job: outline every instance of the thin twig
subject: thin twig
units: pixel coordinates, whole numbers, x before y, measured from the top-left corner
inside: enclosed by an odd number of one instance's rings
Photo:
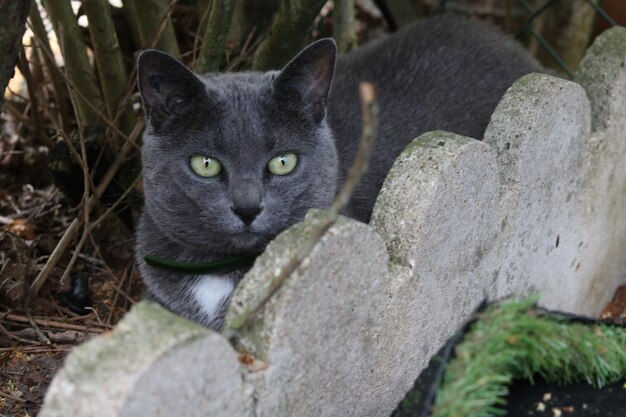
[[[83,218],[77,216],[72,222],[55,248],[42,269],[29,288],[29,300],[33,299],[46,281],[50,273],[58,263],[69,246],[74,240],[83,224]],[[140,121],[135,127],[129,138],[129,142],[125,142],[122,148],[96,188],[95,192],[89,199],[87,204],[93,207],[104,191],[108,186],[123,163],[125,159],[125,155],[130,151],[143,128],[143,121]]]
[[[40,345],[40,343],[33,340],[23,338],[15,335],[8,331],[4,326],[0,325],[0,332],[4,333],[5,335],[11,339],[15,340],[19,342],[34,345]]]
[[[126,87],[126,91],[118,106],[117,114],[113,120],[113,124],[117,125],[125,110],[127,104],[133,95],[136,87],[137,79],[137,68],[134,66],[128,78],[128,81]],[[166,26],[167,26],[167,22],[170,18],[177,0],[175,0],[170,3],[168,8],[162,17],[160,23],[159,21],[158,29],[152,36],[147,47],[150,48],[154,48]],[[143,129],[143,121],[138,120],[137,125],[141,125]],[[133,137],[134,129],[129,136],[129,137]],[[134,146],[138,149],[140,147]]]
[[[82,219],[78,218],[74,219],[66,230],[44,266],[35,279],[29,288],[29,300],[33,299],[42,287],[51,271],[54,269],[64,254],[67,248],[75,239],[82,224]]]
[[[26,401],[25,399],[21,398],[15,396],[0,390],[0,397],[1,397],[12,400],[22,403],[25,403]]]
[[[135,186],[141,178],[141,174],[138,174],[137,176],[131,183],[117,200],[100,216],[92,223],[90,227],[90,231],[98,227],[108,216],[114,212],[117,208],[124,200],[127,196],[133,190]]]
[[[52,344],[51,343],[50,339],[44,335],[44,334],[39,327],[38,327],[29,311],[27,311],[26,314],[28,320],[31,326],[34,330],[40,341],[48,345]]]
[[[91,324],[92,328],[88,326],[62,322],[45,318],[31,317],[34,323],[45,328],[56,328],[68,330],[74,330],[91,333],[101,333],[110,329],[112,327],[105,324],[100,324],[93,322]],[[2,319],[7,321],[21,323],[30,323],[30,321],[27,317],[13,313],[10,313],[2,316]]]
[[[57,67],[55,68],[70,88],[69,87],[68,91],[74,91],[85,103],[91,110],[95,112],[99,119],[103,121],[106,125],[119,135],[124,140],[126,144],[131,143],[130,136],[125,134],[116,126],[115,122],[111,120],[99,109],[94,105],[85,97],[81,91],[77,89],[73,82]],[[51,52],[43,48],[44,52],[47,54],[51,54]],[[139,150],[139,146],[134,143],[131,144]],[[30,29],[33,30],[31,25],[28,24]],[[33,33],[37,38],[38,36],[34,31]],[[41,43],[41,39],[37,40]],[[54,58],[52,55],[51,57],[53,60]]]
[[[78,153],[74,145],[67,135],[64,131],[58,131],[57,136],[61,138],[65,142],[68,147],[71,154],[75,160],[79,165],[83,171],[83,175],[87,173],[86,177],[88,180],[89,188],[93,191],[95,191],[95,186],[91,179],[91,175],[89,175],[89,168],[85,159],[80,155]],[[84,153],[84,147],[81,143],[82,148],[80,153]]]
[[[83,232],[75,249],[59,281],[62,285],[69,275],[86,240],[87,234],[90,227],[90,215],[92,208],[90,196],[90,190],[91,178],[88,165],[86,153],[86,145],[84,137],[84,127],[79,125],[78,130],[81,154],[80,157],[76,156],[81,166],[83,173],[83,197],[82,201],[83,205]],[[78,104],[78,100],[75,95],[78,91],[77,89],[69,89],[71,102],[76,114],[79,110]],[[73,151],[73,144],[69,141],[68,146]],[[99,196],[96,196],[95,201],[99,201]],[[69,80],[67,72],[64,76]]]
[[[74,265],[86,241],[88,235],[89,225],[88,223],[83,229],[83,232],[71,256],[70,260],[66,266],[62,275],[58,282],[61,284],[63,284],[69,276]]]
[[[168,5],[168,7],[163,15],[160,20],[159,24],[152,33],[150,37],[150,41],[148,42],[149,48],[154,48],[159,40],[162,34],[166,28],[169,20],[176,4],[178,0],[171,0]]]
[[[0,353],[9,352],[37,353],[58,352],[66,352],[71,350],[76,345],[51,345],[49,346],[23,346],[4,348],[0,348]]]
[[[197,30],[194,37],[194,41],[192,51],[192,55],[191,68],[195,68],[197,57],[199,41],[202,37],[202,32],[204,32],[205,26],[208,20],[209,15],[211,10],[213,6],[213,2],[209,2],[208,6],[205,10],[199,22]]]
[[[78,255],[79,258],[92,264],[95,266],[99,265],[101,266],[106,264],[103,260],[87,255],[80,253]],[[73,249],[70,253],[74,253]]]
[[[128,271],[126,268],[116,288],[116,292],[111,305],[110,308],[109,313],[106,320],[106,323],[110,325],[112,320],[113,315],[115,311],[115,307],[116,307],[119,296],[122,291],[121,289],[123,284],[125,280],[128,275]]]
[[[250,43],[254,36],[256,31],[256,26],[251,30],[246,39],[238,56],[233,59],[227,66],[227,71],[233,71],[236,67],[249,58],[248,52],[249,53],[253,54],[257,47],[264,39],[265,35],[259,36],[250,46]]]
[[[287,279],[309,255],[326,231],[335,223],[341,211],[348,202],[359,181],[366,170],[376,134],[378,123],[378,108],[375,98],[375,91],[373,85],[362,81],[360,88],[360,94],[363,116],[363,129],[359,148],[354,162],[348,173],[347,178],[326,216],[321,223],[313,227],[306,242],[280,271],[278,275],[272,278],[268,287],[262,295],[247,309],[234,318],[228,325],[224,332],[225,336],[231,337],[247,323],[249,319],[261,309],[265,304],[280,288]]]

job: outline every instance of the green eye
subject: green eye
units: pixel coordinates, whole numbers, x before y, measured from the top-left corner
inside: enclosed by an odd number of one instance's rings
[[[271,159],[268,165],[269,171],[274,174],[279,175],[285,175],[291,172],[295,167],[297,163],[298,159],[296,155],[292,153],[287,153],[278,156]]]
[[[203,177],[213,177],[219,174],[221,170],[221,164],[217,160],[212,158],[199,155],[193,155],[190,160],[190,164],[194,172]]]

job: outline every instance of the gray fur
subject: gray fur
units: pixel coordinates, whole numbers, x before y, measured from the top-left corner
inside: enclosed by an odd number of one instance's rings
[[[430,18],[337,60],[335,67],[335,46],[331,40],[317,41],[297,56],[282,72],[218,74],[197,77],[174,59],[158,51],[145,51],[139,58],[139,85],[148,115],[142,152],[145,204],[138,231],[137,258],[150,297],[176,312],[215,330],[223,325],[223,314],[210,321],[194,299],[192,290],[200,278],[159,270],[146,265],[141,258],[146,253],[165,258],[192,261],[205,261],[235,254],[259,252],[279,233],[303,218],[308,209],[329,207],[353,160],[360,136],[361,124],[358,82],[365,79],[376,84],[380,110],[380,127],[370,166],[344,214],[367,222],[385,176],[398,154],[413,138],[426,131],[441,129],[481,139],[492,111],[507,88],[519,77],[542,68],[520,45],[490,26],[455,17]],[[223,172],[216,178],[200,178],[189,167],[189,158],[196,153],[216,158],[223,164]],[[266,168],[270,159],[283,151],[296,153],[300,159],[294,171],[284,176],[271,175]],[[234,210],[234,205],[258,206],[259,212],[248,225]],[[243,270],[228,275],[236,283],[243,276]],[[219,306],[223,313],[227,298]]]

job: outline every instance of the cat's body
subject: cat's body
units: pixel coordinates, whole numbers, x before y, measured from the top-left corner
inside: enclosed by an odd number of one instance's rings
[[[481,139],[491,114],[504,92],[519,76],[542,69],[521,46],[491,27],[459,18],[444,17],[427,20],[336,60],[332,41],[319,41],[306,49],[280,72],[209,75],[201,80],[171,58],[154,51],[143,53],[139,63],[140,88],[149,115],[143,149],[145,205],[138,231],[137,255],[142,276],[148,287],[149,297],[182,315],[214,329],[220,329],[228,300],[243,271],[239,270],[221,276],[192,276],[146,266],[141,257],[147,253],[158,257],[194,262],[223,258],[228,255],[259,252],[279,233],[303,218],[308,209],[329,207],[353,160],[361,133],[361,117],[357,83],[365,79],[376,84],[381,124],[368,170],[343,214],[368,222],[379,189],[395,158],[412,139],[428,130],[445,130]],[[189,166],[192,155],[204,155],[220,162],[221,171],[213,177],[198,176]],[[268,172],[268,161],[291,154],[297,155],[297,165],[286,175]]]

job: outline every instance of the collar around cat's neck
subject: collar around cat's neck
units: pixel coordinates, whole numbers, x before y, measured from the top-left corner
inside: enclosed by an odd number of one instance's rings
[[[252,266],[258,254],[248,254],[233,256],[226,258],[205,262],[194,263],[160,258],[146,253],[143,257],[144,261],[150,266],[172,272],[187,274],[214,274],[231,272]]]

